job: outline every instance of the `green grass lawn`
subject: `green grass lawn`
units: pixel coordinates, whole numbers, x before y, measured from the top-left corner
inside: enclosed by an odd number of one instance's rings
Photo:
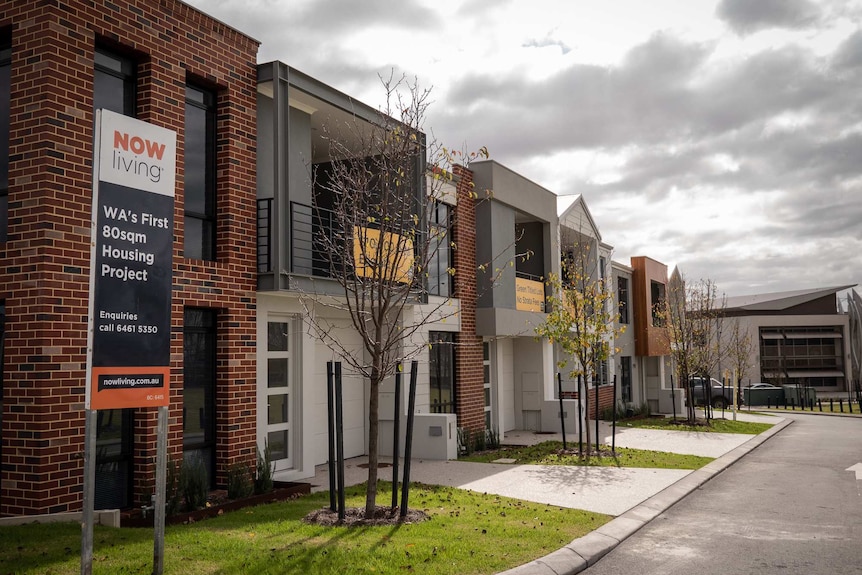
[[[315,494],[290,501],[245,509],[193,524],[167,527],[165,542],[165,573],[186,575],[391,574],[492,574],[534,560],[601,526],[612,518],[601,514],[527,502],[451,488],[413,484],[411,491],[411,508],[424,510],[432,519],[418,524],[380,527],[326,527],[304,524],[301,520],[308,512],[328,505],[328,493]],[[80,571],[80,526],[73,523],[0,527],[0,574],[33,575],[77,575]],[[93,574],[148,574],[152,573],[153,529],[95,527]],[[364,486],[357,486],[347,491],[347,506],[364,506]],[[391,499],[390,485],[381,482],[378,502],[385,503]]]
[[[459,460],[489,463],[501,458],[516,459],[515,464],[561,465],[582,465],[674,469],[697,469],[711,462],[714,458],[628,448],[617,447],[615,457],[609,455],[600,457],[593,456],[587,461],[574,454],[562,453],[562,441],[548,441],[532,446],[509,446],[494,450],[482,452],[459,458]],[[578,442],[567,442],[567,448],[577,450]],[[601,450],[610,451],[610,446],[604,445]]]
[[[705,425],[705,420],[698,419],[699,425],[693,425],[674,423],[671,419],[660,417],[653,417],[638,419],[625,420],[617,423],[618,428],[634,427],[640,428],[687,431],[745,434],[756,435],[770,428],[774,424],[739,421],[733,421],[730,413],[725,414],[726,419],[721,419],[720,412],[716,412],[709,425]]]

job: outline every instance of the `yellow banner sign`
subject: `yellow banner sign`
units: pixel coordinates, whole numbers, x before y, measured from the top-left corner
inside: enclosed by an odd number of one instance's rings
[[[412,281],[414,260],[414,248],[412,240],[402,235],[384,232],[371,228],[356,226],[353,233],[353,247],[354,267],[356,275],[360,277],[371,277],[383,280],[389,280],[401,283],[408,283]]]
[[[521,311],[544,312],[544,303],[545,299],[544,286],[542,282],[524,279],[525,278],[516,278],[516,309]]]

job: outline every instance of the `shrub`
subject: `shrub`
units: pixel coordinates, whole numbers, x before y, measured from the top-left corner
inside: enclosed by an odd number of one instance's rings
[[[651,411],[648,402],[643,402],[639,407],[635,409],[634,414],[636,416],[640,416],[647,417],[651,415]]]
[[[483,429],[483,431],[475,433],[473,437],[474,441],[474,451],[484,451],[486,448],[486,434]]]
[[[266,493],[273,490],[273,477],[274,467],[271,458],[271,452],[266,442],[263,453],[257,448],[256,477],[254,483],[254,492],[258,494]]]
[[[620,400],[617,404],[616,418],[618,421],[629,418],[649,416],[650,414],[650,409],[648,403],[644,402],[640,406],[634,407],[627,407],[625,403]],[[607,421],[611,421],[613,417],[612,407],[607,407],[600,410],[600,419]]]
[[[250,496],[254,491],[254,485],[252,472],[247,462],[238,462],[233,464],[228,468],[227,479],[227,495],[229,499],[238,499]]]
[[[472,454],[474,446],[472,435],[472,431],[468,428],[457,427],[458,451],[459,454],[470,455]]]
[[[497,449],[501,446],[499,432],[492,428],[485,431],[486,437],[486,444],[488,449]]]
[[[166,489],[165,493],[166,497],[165,506],[165,510],[166,516],[174,515],[180,512],[182,507],[182,493],[180,487],[180,470],[176,460],[173,458],[169,458],[166,467]]]
[[[180,473],[179,483],[182,494],[185,500],[185,507],[186,511],[193,511],[205,507],[208,493],[208,487],[209,483],[207,469],[202,457],[196,455],[192,455],[184,460]]]

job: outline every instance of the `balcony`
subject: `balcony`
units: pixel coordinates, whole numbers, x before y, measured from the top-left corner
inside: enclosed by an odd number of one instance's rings
[[[289,223],[289,273],[294,274],[321,277],[331,277],[330,270],[332,265],[336,263],[331,255],[322,244],[329,242],[343,243],[343,234],[340,234],[332,211],[296,202],[290,202]],[[258,273],[265,274],[273,272],[275,264],[273,260],[274,252],[273,247],[275,242],[273,221],[274,216],[272,199],[260,199],[257,203],[257,265]],[[321,240],[327,237],[327,242]]]

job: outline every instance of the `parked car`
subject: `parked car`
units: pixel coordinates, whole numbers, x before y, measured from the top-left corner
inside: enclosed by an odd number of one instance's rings
[[[784,388],[767,383],[761,382],[758,383],[751,384],[745,387],[751,389],[770,389],[779,390]]]
[[[734,391],[732,386],[722,386],[721,382],[711,377],[709,381],[710,387],[710,395],[709,400],[711,405],[717,409],[725,409],[733,403]],[[704,405],[704,378],[700,377],[693,377],[689,379],[690,387],[690,392],[694,405]],[[742,406],[742,397],[738,397],[738,404]]]

